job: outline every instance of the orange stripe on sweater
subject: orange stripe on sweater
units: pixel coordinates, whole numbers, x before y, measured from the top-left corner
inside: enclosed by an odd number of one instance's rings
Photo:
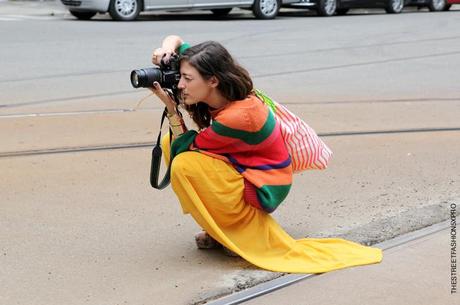
[[[217,154],[209,152],[204,150],[200,150],[199,148],[196,148],[192,143],[189,149],[192,151],[199,151],[199,152],[212,157],[226,162],[231,164],[231,163],[228,159],[228,158],[222,155]]]
[[[292,169],[290,164],[288,167],[280,169],[265,170],[261,170],[247,169],[241,174],[245,177],[258,188],[262,187],[264,185],[285,185],[292,184]]]
[[[269,108],[255,96],[250,96],[244,100],[232,102],[227,106],[225,107],[225,111],[220,111],[215,113],[214,119],[225,126],[233,129],[242,130],[249,132],[256,132],[262,129],[267,120]]]

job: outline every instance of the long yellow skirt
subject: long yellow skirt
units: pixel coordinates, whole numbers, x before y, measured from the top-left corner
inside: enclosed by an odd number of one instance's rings
[[[269,214],[250,205],[245,202],[243,196],[244,183],[243,178],[231,165],[221,160],[196,152],[190,151],[179,154],[174,158],[171,169],[171,184],[181,204],[184,213],[189,213],[204,230],[220,243],[251,263],[261,268],[273,271],[295,273],[321,273],[353,266],[377,263],[382,260],[382,253],[380,249],[365,246],[339,238],[307,238],[295,240],[285,232]],[[162,142],[165,160],[169,164],[169,135],[165,135]]]

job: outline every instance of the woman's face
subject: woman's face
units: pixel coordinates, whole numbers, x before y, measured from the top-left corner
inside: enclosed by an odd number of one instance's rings
[[[210,81],[203,79],[198,70],[191,65],[187,60],[182,60],[180,65],[180,69],[181,77],[178,86],[182,93],[182,98],[183,102],[187,105],[191,105],[200,102],[206,102],[213,88]]]

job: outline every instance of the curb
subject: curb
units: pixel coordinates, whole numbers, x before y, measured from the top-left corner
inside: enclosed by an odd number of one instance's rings
[[[403,239],[407,236],[414,236],[421,232],[429,231],[434,228],[444,227],[450,216],[449,209],[450,203],[455,202],[459,202],[460,198],[452,198],[451,200],[440,202],[442,203],[428,205],[415,209],[404,211],[396,215],[382,218],[364,225],[349,229],[344,232],[320,232],[312,236],[305,237],[332,238],[341,238],[360,243],[367,246],[372,246],[382,248],[386,247],[393,242]],[[218,288],[201,294],[192,299],[188,304],[192,305],[215,304],[226,304],[225,301],[231,300],[238,295],[244,295],[261,289],[261,287],[269,286],[273,283],[284,282],[289,282],[291,278],[297,280],[299,275],[266,271],[257,269],[256,270],[248,263],[247,269],[245,268],[234,274],[230,274],[228,278],[233,282],[225,287]],[[307,276],[301,275],[305,277],[310,277],[315,274],[310,274]],[[239,304],[232,301],[227,304]],[[460,215],[460,211],[456,214]]]

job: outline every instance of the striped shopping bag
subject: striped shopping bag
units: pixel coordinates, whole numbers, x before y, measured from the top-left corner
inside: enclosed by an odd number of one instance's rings
[[[318,136],[316,132],[301,119],[290,111],[284,106],[273,100],[259,90],[255,90],[256,96],[260,99],[273,111],[278,122],[280,123],[281,133],[291,157],[294,172],[298,172],[310,169],[325,169],[332,155],[332,151],[330,149]]]

